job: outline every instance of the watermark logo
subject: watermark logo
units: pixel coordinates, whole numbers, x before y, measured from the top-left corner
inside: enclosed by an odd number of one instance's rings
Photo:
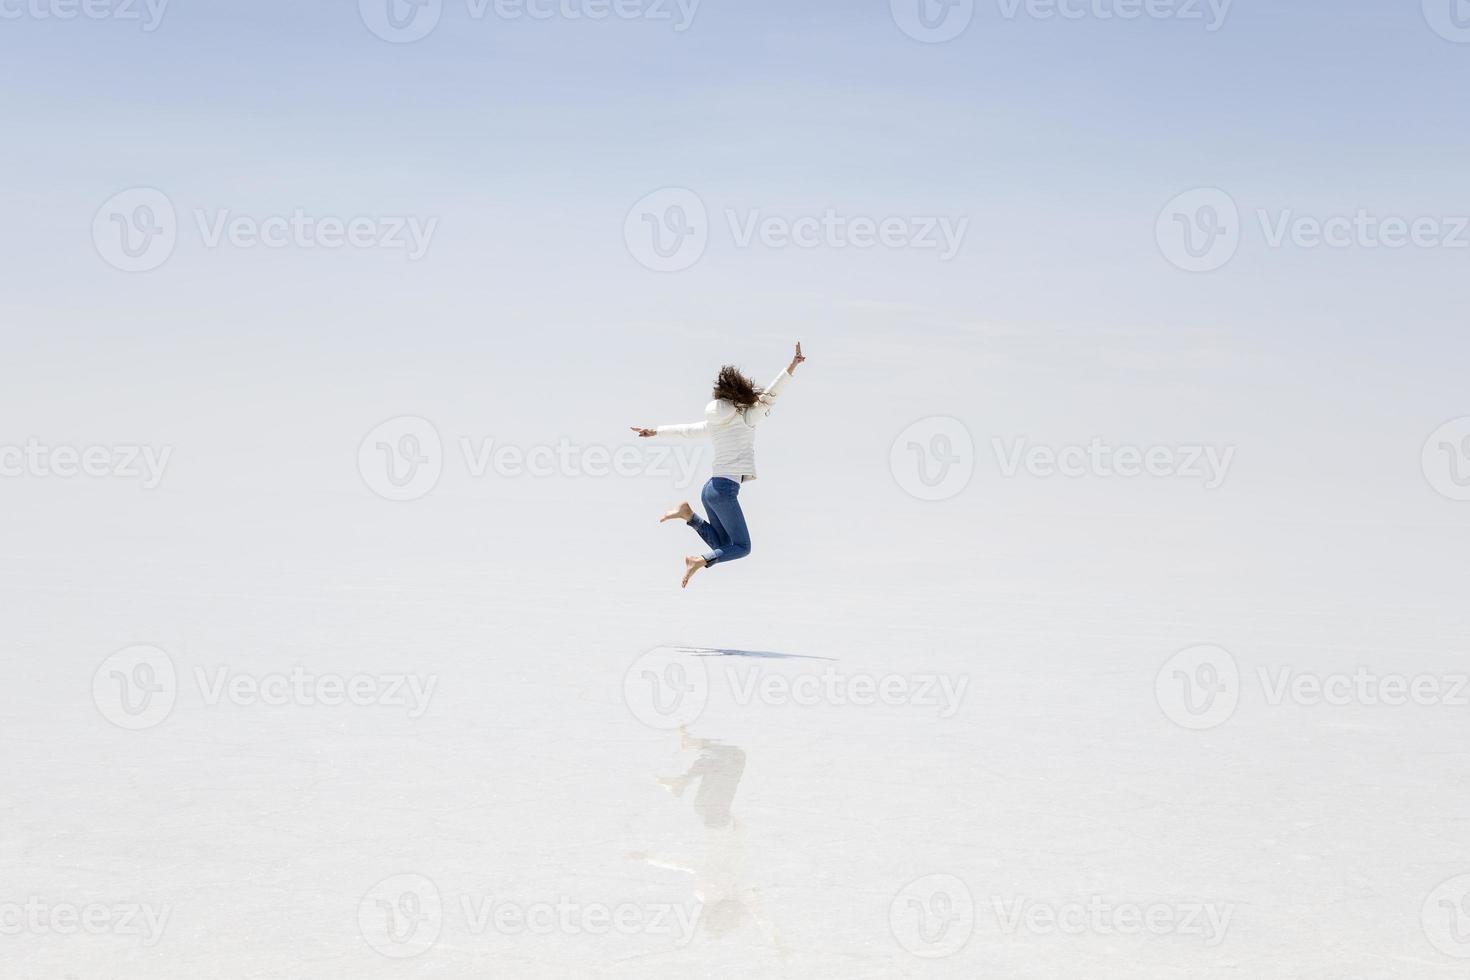
[[[1166,204],[1156,220],[1156,239],[1163,256],[1175,266],[1188,272],[1210,272],[1222,268],[1234,258],[1240,246],[1242,233],[1239,209],[1233,198],[1226,192],[1217,188],[1201,188],[1182,193]]]
[[[150,33],[156,31],[161,24],[170,0],[0,0],[0,20],[17,21],[22,19],[72,21],[80,17],[94,21],[140,22],[143,32]]]
[[[92,234],[94,245],[101,258],[116,269],[126,272],[147,272],[159,268],[172,256],[178,240],[178,219],[173,203],[167,195],[157,189],[140,187],[125,190],[108,199],[93,216]]]
[[[668,187],[651,193],[636,203],[627,214],[624,226],[624,240],[631,255],[646,268],[658,272],[678,272],[691,268],[703,257],[709,242],[710,228],[708,211],[701,197],[688,188]]]
[[[358,470],[365,484],[373,493],[387,500],[401,502],[416,500],[430,493],[437,485],[442,475],[444,463],[443,447],[438,431],[431,422],[416,416],[401,416],[382,423],[366,435],[360,444],[358,452]]]
[[[1456,43],[1470,44],[1470,0],[1422,0],[1424,16],[1429,25],[1439,36]]]
[[[891,902],[889,916],[891,933],[902,948],[916,956],[928,959],[938,959],[952,956],[961,951],[972,935],[975,924],[975,904],[969,888],[961,879],[949,874],[931,874],[915,880],[903,888]]]
[[[1470,959],[1470,873],[1445,880],[1427,896],[1421,911],[1421,922],[1426,937],[1435,949],[1446,956],[1461,959]]]
[[[911,38],[923,43],[934,44],[943,43],[957,38],[967,30],[974,18],[976,5],[975,0],[890,0],[891,14],[898,27]]]
[[[171,714],[177,699],[179,685],[175,666],[166,652],[152,645],[134,645],[118,651],[105,659],[94,674],[92,688],[94,704],[105,719],[122,728],[135,731],[151,728],[163,722]]]
[[[659,730],[674,730],[691,724],[700,717],[708,703],[710,692],[709,678],[704,659],[675,648],[656,648],[640,656],[625,672],[623,684],[623,699],[632,714],[644,724]]]
[[[359,0],[359,13],[364,24],[372,33],[383,40],[397,44],[412,43],[427,37],[437,26],[442,16],[443,0]]]
[[[1179,651],[1160,668],[1155,678],[1155,694],[1158,705],[1169,720],[1184,728],[1198,731],[1217,727],[1228,721],[1236,711],[1241,693],[1241,681],[1238,665],[1229,651],[1215,645],[1199,645]]]
[[[973,438],[963,422],[953,417],[931,416],[917,421],[901,432],[894,441],[890,450],[890,470],[899,486],[913,497],[926,501],[942,501],[956,496],[967,488],[973,477],[976,456]]]
[[[1445,498],[1457,501],[1470,501],[1470,417],[1462,417],[1446,423],[1431,434],[1424,444],[1421,461],[1423,474],[1431,487]]]
[[[443,927],[443,908],[439,890],[431,880],[419,874],[400,874],[385,879],[372,887],[362,899],[358,912],[359,931],[366,943],[379,954],[393,959],[405,959],[422,955],[436,943]]]

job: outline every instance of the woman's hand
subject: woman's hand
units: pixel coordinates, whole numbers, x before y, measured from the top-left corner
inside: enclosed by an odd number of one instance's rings
[[[795,354],[788,368],[788,373],[792,375],[797,367],[807,359],[803,354],[800,342],[796,343]]]
[[[640,438],[646,438],[653,437],[657,434],[656,429],[637,427],[630,427],[632,431],[636,432]]]

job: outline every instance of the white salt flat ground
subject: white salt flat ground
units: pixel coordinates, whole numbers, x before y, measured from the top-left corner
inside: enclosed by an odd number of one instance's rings
[[[877,477],[857,493],[878,519],[797,485],[748,492],[758,551],[747,564],[710,572],[682,596],[672,584],[688,531],[651,525],[667,487],[608,485],[606,515],[569,506],[582,490],[514,487],[496,504],[450,491],[407,506],[366,495],[119,495],[114,487],[54,487],[30,497],[3,579],[8,629],[0,901],[168,908],[163,935],[64,935],[42,927],[0,937],[6,975],[24,978],[728,977],[1455,978],[1467,965],[1430,944],[1423,906],[1439,884],[1467,872],[1466,707],[1270,706],[1256,670],[1464,672],[1463,526],[1347,520],[1347,503],[1216,520],[1068,506],[1069,488],[976,486],[988,499],[922,507]],[[319,674],[410,673],[438,679],[427,709],[206,703],[194,670],[266,675],[299,665]],[[943,676],[968,687],[950,718],[939,707],[738,702],[739,684],[831,668],[844,675]],[[644,725],[624,701],[624,672],[647,650],[685,645],[790,655],[701,657],[709,701],[684,735]],[[1155,698],[1155,675],[1175,651],[1207,642],[1230,650],[1244,680],[1235,716],[1205,732],[1174,725]],[[143,642],[167,651],[181,678],[173,714],[153,728],[128,732],[105,719],[92,694],[93,672],[115,650]],[[1016,899],[1061,910],[1070,904],[1230,910],[1224,934],[1064,934],[1007,923]],[[593,935],[577,927],[515,935],[478,916],[494,906],[699,910],[701,896],[724,906],[684,934],[649,929]],[[689,771],[704,754],[705,808],[694,783],[679,797],[657,781]],[[389,939],[379,898],[429,924]],[[947,881],[949,910],[922,891]],[[936,913],[919,941],[918,907]],[[777,492],[803,510],[773,512]],[[66,554],[47,545],[65,528]]]

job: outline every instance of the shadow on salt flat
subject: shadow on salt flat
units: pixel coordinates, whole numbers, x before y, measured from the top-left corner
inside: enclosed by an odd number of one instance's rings
[[[680,652],[692,654],[698,656],[730,656],[771,659],[804,659],[835,662],[836,658],[794,654],[766,651],[756,651],[721,648],[708,648],[682,647],[673,648]]]

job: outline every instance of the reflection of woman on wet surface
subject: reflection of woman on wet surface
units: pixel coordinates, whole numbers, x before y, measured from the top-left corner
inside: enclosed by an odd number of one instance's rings
[[[696,749],[698,754],[688,771],[678,776],[659,777],[658,782],[681,799],[692,782],[698,784],[692,805],[704,830],[704,854],[695,867],[685,867],[647,855],[640,855],[650,864],[694,875],[694,894],[702,906],[699,921],[704,930],[717,938],[733,934],[749,920],[782,957],[788,955],[771,923],[763,916],[757,889],[745,883],[742,829],[731,808],[745,770],[746,754],[741,748],[714,740],[696,739],[681,731],[681,750]]]
[[[694,809],[706,827],[716,829],[730,826],[733,822],[731,807],[745,767],[746,755],[740,748],[709,740],[699,740],[700,754],[689,770],[681,776],[664,778],[659,780],[681,798],[690,782],[699,781],[694,799]]]

